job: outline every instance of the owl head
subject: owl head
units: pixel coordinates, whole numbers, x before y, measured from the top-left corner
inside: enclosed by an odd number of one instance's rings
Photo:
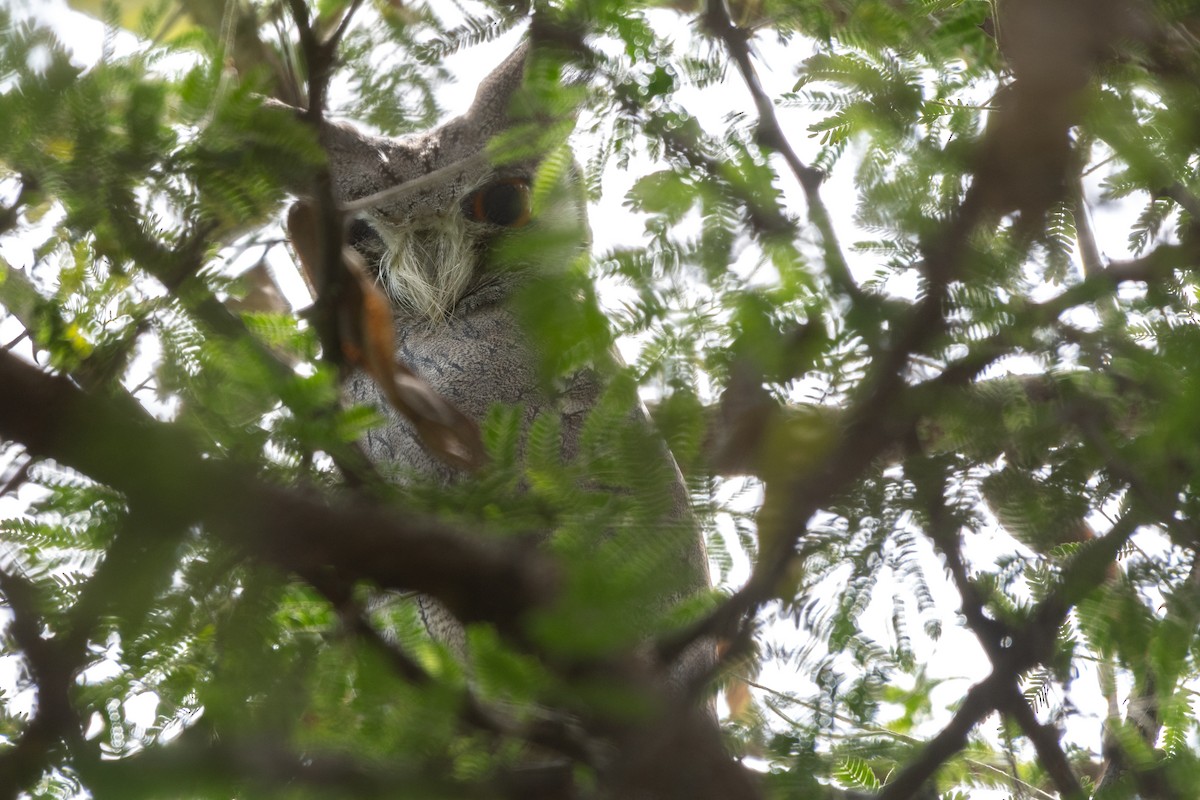
[[[436,322],[452,316],[462,299],[478,288],[546,265],[548,258],[562,259],[561,248],[537,247],[537,234],[553,234],[556,241],[573,238],[579,248],[586,237],[585,207],[580,192],[563,192],[544,208],[533,209],[531,189],[541,157],[525,154],[514,159],[489,151],[489,143],[516,123],[509,107],[522,82],[528,50],[524,43],[481,82],[469,111],[431,131],[397,139],[368,136],[347,125],[329,124],[322,132],[322,141],[328,151],[336,201],[353,214],[349,240],[375,270],[400,313]],[[523,237],[534,243],[528,247],[502,247]]]

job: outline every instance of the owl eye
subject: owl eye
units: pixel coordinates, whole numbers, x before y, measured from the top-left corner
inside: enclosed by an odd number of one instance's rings
[[[530,221],[531,199],[529,184],[525,178],[506,178],[495,182],[476,191],[467,198],[464,204],[464,211],[471,220],[512,228],[522,227]]]

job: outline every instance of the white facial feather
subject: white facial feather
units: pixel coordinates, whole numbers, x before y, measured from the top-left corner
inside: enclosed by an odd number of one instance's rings
[[[503,195],[498,209],[488,204],[496,198],[472,196],[502,181],[533,181],[541,156],[525,152],[541,125],[525,115],[530,104],[519,96],[528,48],[522,44],[481,83],[469,112],[431,131],[396,139],[365,135],[350,126],[331,122],[322,127],[321,140],[328,154],[335,198],[343,211],[369,224],[374,236],[354,236],[354,245],[376,270],[400,317],[437,322],[453,318],[460,301],[477,287],[495,284],[500,275],[566,268],[587,244],[586,204],[576,175],[564,176],[565,187],[550,193],[543,207],[512,217]],[[529,133],[506,145],[523,153],[517,158],[492,151],[498,135],[511,131],[514,125],[529,127]]]
[[[585,246],[587,238],[586,209],[574,169],[565,180],[569,184],[552,193],[552,199],[526,226],[511,228],[469,220],[462,211],[468,198],[497,179],[493,173],[448,204],[443,193],[422,197],[428,190],[416,184],[408,192],[391,190],[389,200],[401,200],[413,210],[409,218],[394,221],[376,210],[367,210],[364,215],[381,240],[382,250],[378,263],[380,281],[397,307],[410,315],[433,322],[443,321],[452,315],[457,304],[473,288],[484,282],[484,275],[503,271],[509,273],[546,270],[569,263]],[[508,262],[502,266],[487,263],[493,244],[502,239],[518,246],[504,249]],[[416,210],[423,200],[433,207],[424,212]],[[521,237],[527,238],[528,246],[520,246]]]
[[[466,292],[476,271],[478,254],[475,237],[457,208],[443,214],[438,214],[408,225],[394,225],[373,219],[373,226],[382,239],[385,252],[380,265],[380,276],[385,288],[395,303],[416,315],[434,321],[444,320]]]

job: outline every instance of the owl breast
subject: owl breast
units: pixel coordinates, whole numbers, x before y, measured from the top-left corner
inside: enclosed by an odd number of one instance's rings
[[[591,371],[579,372],[568,381],[564,391],[551,396],[538,378],[537,357],[523,328],[505,302],[509,290],[502,282],[482,287],[462,300],[447,319],[436,321],[399,314],[396,323],[398,357],[459,410],[479,423],[496,404],[520,407],[525,426],[542,412],[561,415],[564,459],[573,457],[583,419],[598,397],[601,387]],[[385,400],[371,378],[356,372],[345,385],[349,401],[373,407],[388,419],[386,425],[369,430],[363,444],[371,461],[395,470],[397,480],[408,481],[419,475],[449,481],[456,478],[455,470],[430,455],[421,445],[412,426]]]

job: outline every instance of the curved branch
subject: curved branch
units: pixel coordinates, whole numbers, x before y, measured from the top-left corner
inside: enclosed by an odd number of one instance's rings
[[[0,352],[0,437],[22,442],[32,454],[55,459],[125,493],[135,509],[181,524],[206,522],[213,534],[256,558],[294,572],[322,587],[365,579],[385,588],[415,590],[437,597],[465,621],[493,621],[501,631],[517,636],[522,615],[554,597],[555,573],[548,558],[531,549],[474,538],[435,522],[376,505],[327,503],[309,491],[284,489],[264,482],[244,467],[204,458],[179,428],[133,416],[114,400],[88,396],[64,378],[50,376],[10,354]]]
[[[725,0],[707,0],[703,22],[708,31],[722,41],[736,64],[753,99],[759,116],[758,135],[760,143],[773,149],[781,155],[803,189],[808,207],[810,220],[819,232],[829,277],[837,289],[854,300],[860,300],[865,295],[855,281],[839,244],[830,215],[820,195],[820,187],[826,177],[822,171],[806,164],[800,159],[784,134],[771,100],[759,80],[751,58],[748,32],[733,23]]]

